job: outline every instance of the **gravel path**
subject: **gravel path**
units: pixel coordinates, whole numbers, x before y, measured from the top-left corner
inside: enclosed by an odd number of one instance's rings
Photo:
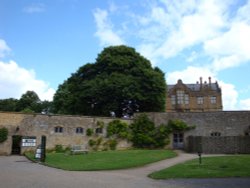
[[[58,188],[131,188],[195,188],[225,188],[223,187],[232,188],[250,188],[250,178],[207,179],[192,179],[170,180],[153,180],[147,177],[148,174],[154,171],[162,169],[184,161],[192,159],[197,157],[197,155],[193,154],[180,153],[178,157],[162,161],[142,167],[133,169],[123,170],[88,172],[79,172],[65,171],[48,167],[28,161],[24,156],[7,156],[9,157],[1,156],[0,159],[0,188]]]

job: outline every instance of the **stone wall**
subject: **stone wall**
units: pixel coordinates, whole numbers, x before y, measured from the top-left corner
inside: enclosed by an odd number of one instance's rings
[[[233,136],[213,137],[192,136],[191,136],[186,140],[188,140],[188,144],[187,151],[190,152],[197,152],[199,151],[203,153],[222,154],[220,153],[231,154],[236,154],[240,153],[241,154],[245,154],[250,153],[250,136]]]
[[[114,120],[113,118],[97,117],[73,116],[46,115],[36,114],[9,113],[0,113],[0,127],[6,127],[9,131],[8,140],[0,144],[0,154],[8,155],[11,154],[12,148],[12,136],[19,135],[23,137],[36,137],[36,146],[40,144],[41,136],[44,135],[47,137],[47,148],[50,149],[55,147],[55,145],[61,145],[65,147],[69,147],[73,145],[87,145],[90,138],[91,139],[96,139],[99,137],[106,137],[106,128],[109,122]],[[95,131],[98,127],[97,121],[100,121],[104,123],[103,132],[101,133],[95,133]],[[21,154],[28,150],[34,150],[36,147],[29,147],[21,147]],[[94,133],[91,137],[87,136],[86,132],[88,128],[93,129]],[[83,134],[76,133],[77,126],[83,128]],[[118,144],[119,148],[131,146],[123,142]],[[55,127],[62,127],[63,131],[60,133],[55,131]],[[130,120],[121,120],[129,123],[130,123]]]
[[[188,148],[188,143],[187,138],[190,136],[201,136],[210,137],[214,133],[220,133],[220,136],[245,136],[248,129],[249,131],[250,123],[250,111],[221,111],[217,112],[196,112],[174,113],[148,113],[148,116],[153,120],[156,125],[167,124],[170,119],[179,119],[185,121],[189,125],[193,125],[196,127],[184,133],[184,148]],[[170,144],[172,145],[172,141]]]
[[[96,139],[103,136],[105,141],[107,124],[114,119],[112,118],[98,117],[74,116],[44,115],[38,114],[7,113],[0,113],[0,127],[6,127],[9,131],[8,140],[0,144],[0,154],[8,155],[11,154],[12,148],[12,136],[19,135],[23,137],[36,137],[36,146],[40,144],[41,136],[44,135],[47,137],[47,148],[53,148],[59,144],[65,147],[78,144],[83,145],[87,145],[89,139]],[[248,137],[246,132],[250,127],[250,111],[222,111],[218,112],[200,112],[170,113],[148,113],[147,115],[154,121],[156,125],[167,124],[170,119],[181,119],[189,125],[193,125],[196,127],[184,133],[184,148],[186,149],[189,147],[188,142],[188,136],[195,136],[210,137],[214,133],[220,133],[221,137],[233,136]],[[91,137],[86,135],[86,130],[89,128],[95,130],[98,128],[97,121],[104,121],[103,134],[95,134]],[[130,147],[132,143],[121,142],[118,146],[119,149]],[[31,147],[26,146],[21,148],[21,153],[28,150],[34,150],[35,146]],[[76,128],[80,126],[84,130],[83,134],[76,134]],[[63,129],[62,133],[55,132],[55,127],[62,127]],[[129,124],[134,120],[126,120],[122,119],[120,120],[125,121]],[[169,147],[173,149],[173,143],[171,142]],[[171,141],[173,140],[171,136]]]

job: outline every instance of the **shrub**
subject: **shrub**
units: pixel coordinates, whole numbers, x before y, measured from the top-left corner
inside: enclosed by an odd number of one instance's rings
[[[161,148],[165,146],[165,145],[169,143],[169,134],[173,133],[175,131],[181,132],[184,131],[194,128],[194,126],[189,126],[184,122],[180,120],[169,120],[168,124],[166,125],[163,124],[158,127],[156,127],[152,121],[148,118],[146,114],[142,114],[135,119],[134,123],[132,123],[130,127],[132,131],[131,141],[132,141],[134,146],[140,148]]]
[[[92,136],[93,134],[93,129],[88,128],[86,132],[87,137],[88,136]]]
[[[113,140],[109,140],[109,146],[111,150],[116,150],[117,142],[115,139],[111,139]]]
[[[8,136],[8,129],[4,127],[2,128],[0,128],[0,143],[2,143],[7,140]]]
[[[96,145],[96,141],[91,139],[88,141],[89,146],[92,147]]]
[[[111,137],[113,136],[115,137],[124,139],[129,137],[129,128],[128,124],[119,120],[115,120],[111,121],[108,125],[107,130],[107,137]]]
[[[55,148],[55,152],[58,153],[63,153],[64,151],[63,146],[61,145],[56,145]]]

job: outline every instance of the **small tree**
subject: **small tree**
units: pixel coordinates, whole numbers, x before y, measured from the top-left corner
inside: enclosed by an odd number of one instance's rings
[[[155,135],[157,131],[155,126],[153,122],[150,120],[146,114],[141,114],[143,115],[138,116],[131,125],[130,127],[132,131],[132,136],[131,141],[132,141],[134,146],[140,148],[153,148],[158,146],[157,141],[155,138]]]

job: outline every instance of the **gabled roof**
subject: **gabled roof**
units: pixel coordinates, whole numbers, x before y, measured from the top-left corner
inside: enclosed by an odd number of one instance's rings
[[[201,87],[203,88],[207,88],[208,87],[212,90],[214,91],[221,92],[221,90],[217,82],[213,83],[206,83],[206,82],[202,84],[198,83],[194,84],[185,84],[181,82],[180,83],[184,85],[192,91],[200,91]],[[173,85],[167,85],[167,90],[169,91],[173,89],[179,82],[177,84]]]

